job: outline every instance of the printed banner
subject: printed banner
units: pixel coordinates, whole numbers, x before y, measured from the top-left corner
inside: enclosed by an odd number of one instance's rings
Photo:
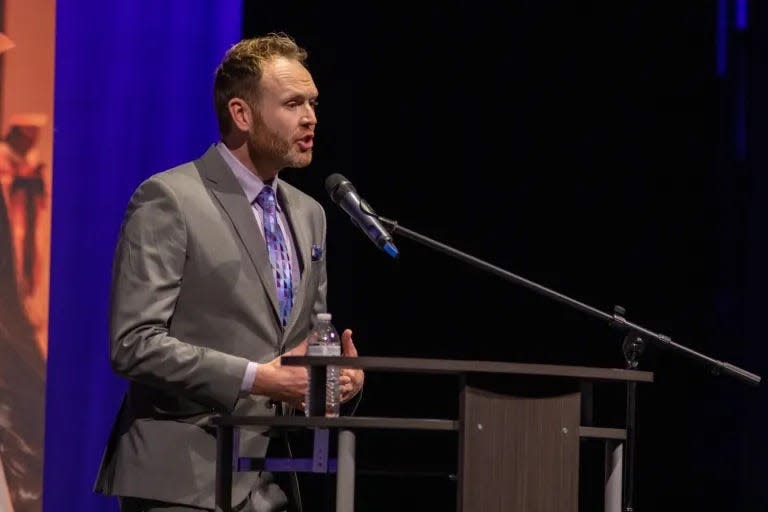
[[[40,512],[42,494],[46,359],[47,353],[50,251],[54,60],[55,32],[55,2],[42,0],[0,0],[0,141],[0,491],[0,512]]]

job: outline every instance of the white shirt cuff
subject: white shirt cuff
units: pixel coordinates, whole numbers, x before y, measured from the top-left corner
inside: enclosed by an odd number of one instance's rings
[[[241,383],[241,396],[246,396],[250,394],[255,380],[258,363],[254,362],[248,362],[248,363],[243,379]]]

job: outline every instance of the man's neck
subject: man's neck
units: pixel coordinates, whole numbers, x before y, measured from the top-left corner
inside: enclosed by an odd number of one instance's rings
[[[251,172],[264,182],[272,182],[279,172],[279,169],[273,168],[269,165],[254,161],[248,149],[247,141],[238,144],[239,141],[229,141],[225,139],[223,142],[235,158],[236,158]]]

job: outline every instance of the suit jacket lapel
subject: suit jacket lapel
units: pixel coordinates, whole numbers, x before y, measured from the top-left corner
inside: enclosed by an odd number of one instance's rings
[[[255,267],[276,314],[279,310],[272,268],[270,262],[265,240],[254,217],[253,211],[240,185],[224,160],[215,147],[212,147],[195,163],[200,173],[208,183],[209,188],[229,217],[249,256]]]
[[[307,224],[307,217],[302,203],[296,195],[293,190],[281,183],[277,188],[284,212],[293,232],[295,247],[300,259],[301,277],[294,300],[294,306],[284,333],[284,339],[288,337],[289,333],[300,313],[299,309],[303,303],[303,298],[306,292],[307,277],[310,269],[311,253],[311,233],[310,228]]]

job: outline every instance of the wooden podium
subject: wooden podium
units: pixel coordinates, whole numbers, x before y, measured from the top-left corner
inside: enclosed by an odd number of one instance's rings
[[[232,471],[253,468],[270,468],[268,464],[248,464],[233,453],[234,428],[253,426],[268,426],[276,428],[315,428],[314,467],[337,472],[337,512],[352,512],[354,508],[354,431],[360,429],[456,430],[459,434],[457,509],[462,512],[578,512],[580,442],[581,438],[594,438],[621,443],[628,439],[628,429],[582,426],[581,412],[582,384],[598,381],[620,383],[630,386],[654,380],[651,372],[618,369],[480,361],[404,358],[364,357],[284,357],[283,365],[322,366],[332,365],[361,368],[368,372],[452,374],[460,378],[459,417],[450,419],[351,417],[328,418],[287,416],[265,417],[220,416],[212,420],[218,431],[216,502],[216,511],[230,511]],[[338,464],[329,464],[321,445],[323,440],[327,451],[327,429],[339,429]]]

